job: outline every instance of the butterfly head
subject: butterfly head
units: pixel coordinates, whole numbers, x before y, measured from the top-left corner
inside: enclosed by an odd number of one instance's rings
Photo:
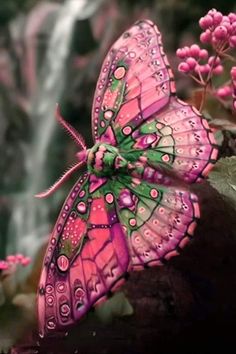
[[[85,162],[87,161],[87,157],[90,150],[91,149],[86,149],[88,150],[83,150],[78,152],[77,154],[76,152],[76,157],[78,160],[78,162]]]

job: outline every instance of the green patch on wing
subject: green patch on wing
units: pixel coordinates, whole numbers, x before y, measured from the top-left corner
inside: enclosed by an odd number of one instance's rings
[[[63,249],[61,246],[60,253],[61,254],[66,255],[70,260],[72,253],[72,245],[70,240],[65,240],[63,243],[63,247],[64,245]]]
[[[117,179],[117,187],[119,187],[119,194],[116,195],[118,201],[119,197],[120,191],[125,188],[129,189],[133,195],[135,199],[135,207],[131,208],[119,208],[119,217],[123,225],[127,227],[128,236],[130,236],[133,231],[137,230],[150,219],[154,211],[159,205],[163,194],[161,189],[156,190],[156,186],[148,183],[143,182],[139,184],[134,185],[131,178],[123,176]],[[156,191],[156,197],[154,198],[151,196],[154,188]]]

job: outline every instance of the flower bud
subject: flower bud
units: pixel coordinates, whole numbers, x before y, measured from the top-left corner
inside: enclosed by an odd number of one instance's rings
[[[190,67],[189,66],[186,62],[183,62],[179,64],[178,69],[180,72],[187,73],[190,71]]]
[[[198,58],[200,50],[200,49],[199,45],[195,44],[191,45],[191,46],[189,51],[191,55],[192,56]]]
[[[17,261],[17,259],[15,255],[9,255],[6,257],[6,261],[10,263],[16,263]]]
[[[189,66],[190,70],[193,70],[195,67],[197,63],[196,59],[192,57],[188,57],[190,58],[187,58],[186,62]]]
[[[229,38],[229,44],[231,48],[235,48],[236,46],[236,35],[232,36]]]
[[[229,13],[228,17],[231,23],[232,23],[236,22],[236,13]]]
[[[176,52],[176,55],[181,59],[185,58],[186,57],[186,53],[184,49],[182,48],[178,48]]]
[[[231,24],[232,32],[233,33],[235,33],[236,31],[236,21]]]
[[[231,68],[231,72],[230,72],[232,79],[232,80],[236,81],[236,66],[235,66]]]
[[[202,59],[207,59],[208,57],[208,51],[205,49],[201,49],[199,54],[199,58]]]
[[[221,61],[218,55],[216,58],[215,56],[211,56],[210,58],[209,56],[208,63],[210,66],[213,65],[214,62],[214,67],[215,67],[221,63]]]
[[[225,22],[230,23],[230,20],[228,16],[224,15],[222,18],[222,22]]]
[[[28,266],[29,265],[31,261],[30,257],[26,257],[22,258],[22,259],[20,263],[24,266]]]
[[[223,66],[222,65],[218,65],[214,68],[213,68],[212,72],[216,75],[218,75],[222,74],[223,70]]]
[[[210,30],[206,30],[205,32],[201,33],[200,37],[200,41],[203,43],[210,43],[212,36],[212,34]]]
[[[228,35],[232,33],[233,29],[231,24],[229,23],[231,22],[221,22],[221,26],[223,26],[227,29]]]
[[[213,19],[212,16],[208,15],[205,16],[201,18],[200,18],[199,22],[199,26],[203,29],[204,29],[204,30],[209,28],[213,23]]]
[[[186,46],[182,49],[184,49],[186,56],[190,56],[190,48],[187,46]]]
[[[210,70],[210,66],[208,64],[202,65],[198,64],[197,66],[196,64],[195,71],[197,73],[201,72],[199,73],[203,74],[208,74]]]
[[[216,26],[220,24],[222,20],[223,16],[221,12],[217,11],[216,11],[213,16],[213,24]]]
[[[9,268],[9,266],[7,262],[3,260],[0,260],[0,270],[5,270]]]
[[[221,98],[225,98],[231,95],[232,94],[232,90],[230,86],[226,86],[218,88],[217,93],[216,91],[217,96]]]
[[[208,74],[209,73],[211,69],[209,65],[210,64],[207,64],[203,65],[203,71],[202,72],[206,74]]]
[[[16,258],[19,262],[25,257],[23,255],[19,253],[20,254],[16,254],[15,256]]]
[[[214,8],[208,11],[208,15],[213,16],[214,16],[214,14],[218,11]]]
[[[214,37],[218,40],[225,40],[227,38],[228,32],[226,27],[221,25],[222,26],[217,26],[214,31],[213,33]]]

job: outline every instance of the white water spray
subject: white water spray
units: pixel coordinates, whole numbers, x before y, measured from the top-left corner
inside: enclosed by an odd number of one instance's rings
[[[22,193],[17,194],[13,198],[13,209],[9,228],[8,237],[7,254],[21,252],[29,256],[33,257],[40,246],[44,238],[49,233],[48,220],[48,208],[47,203],[43,200],[35,200],[34,194],[41,191],[41,189],[47,187],[47,176],[46,165],[48,148],[53,136],[56,126],[56,121],[54,116],[55,106],[59,100],[63,90],[66,77],[66,64],[69,53],[74,25],[76,20],[82,20],[91,16],[101,4],[102,0],[67,0],[61,7],[50,39],[40,79],[36,96],[33,100],[31,114],[34,127],[32,143],[28,148],[26,152],[26,165],[28,176],[28,182],[26,190]]]

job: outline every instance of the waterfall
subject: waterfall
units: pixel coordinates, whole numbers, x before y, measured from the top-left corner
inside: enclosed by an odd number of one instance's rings
[[[38,200],[33,196],[43,188],[48,187],[46,165],[48,148],[54,133],[56,126],[56,121],[54,115],[55,105],[60,99],[66,79],[66,64],[70,49],[71,40],[75,21],[85,19],[89,17],[96,11],[102,0],[67,0],[59,9],[54,28],[51,35],[38,83],[37,93],[32,101],[31,116],[33,124],[33,136],[31,144],[26,148],[25,155],[26,166],[28,177],[27,182],[27,186],[24,191],[13,196],[13,208],[8,233],[7,254],[21,252],[29,256],[33,257],[40,246],[43,240],[49,234],[48,219],[48,214],[49,210],[48,205],[44,200]]]

